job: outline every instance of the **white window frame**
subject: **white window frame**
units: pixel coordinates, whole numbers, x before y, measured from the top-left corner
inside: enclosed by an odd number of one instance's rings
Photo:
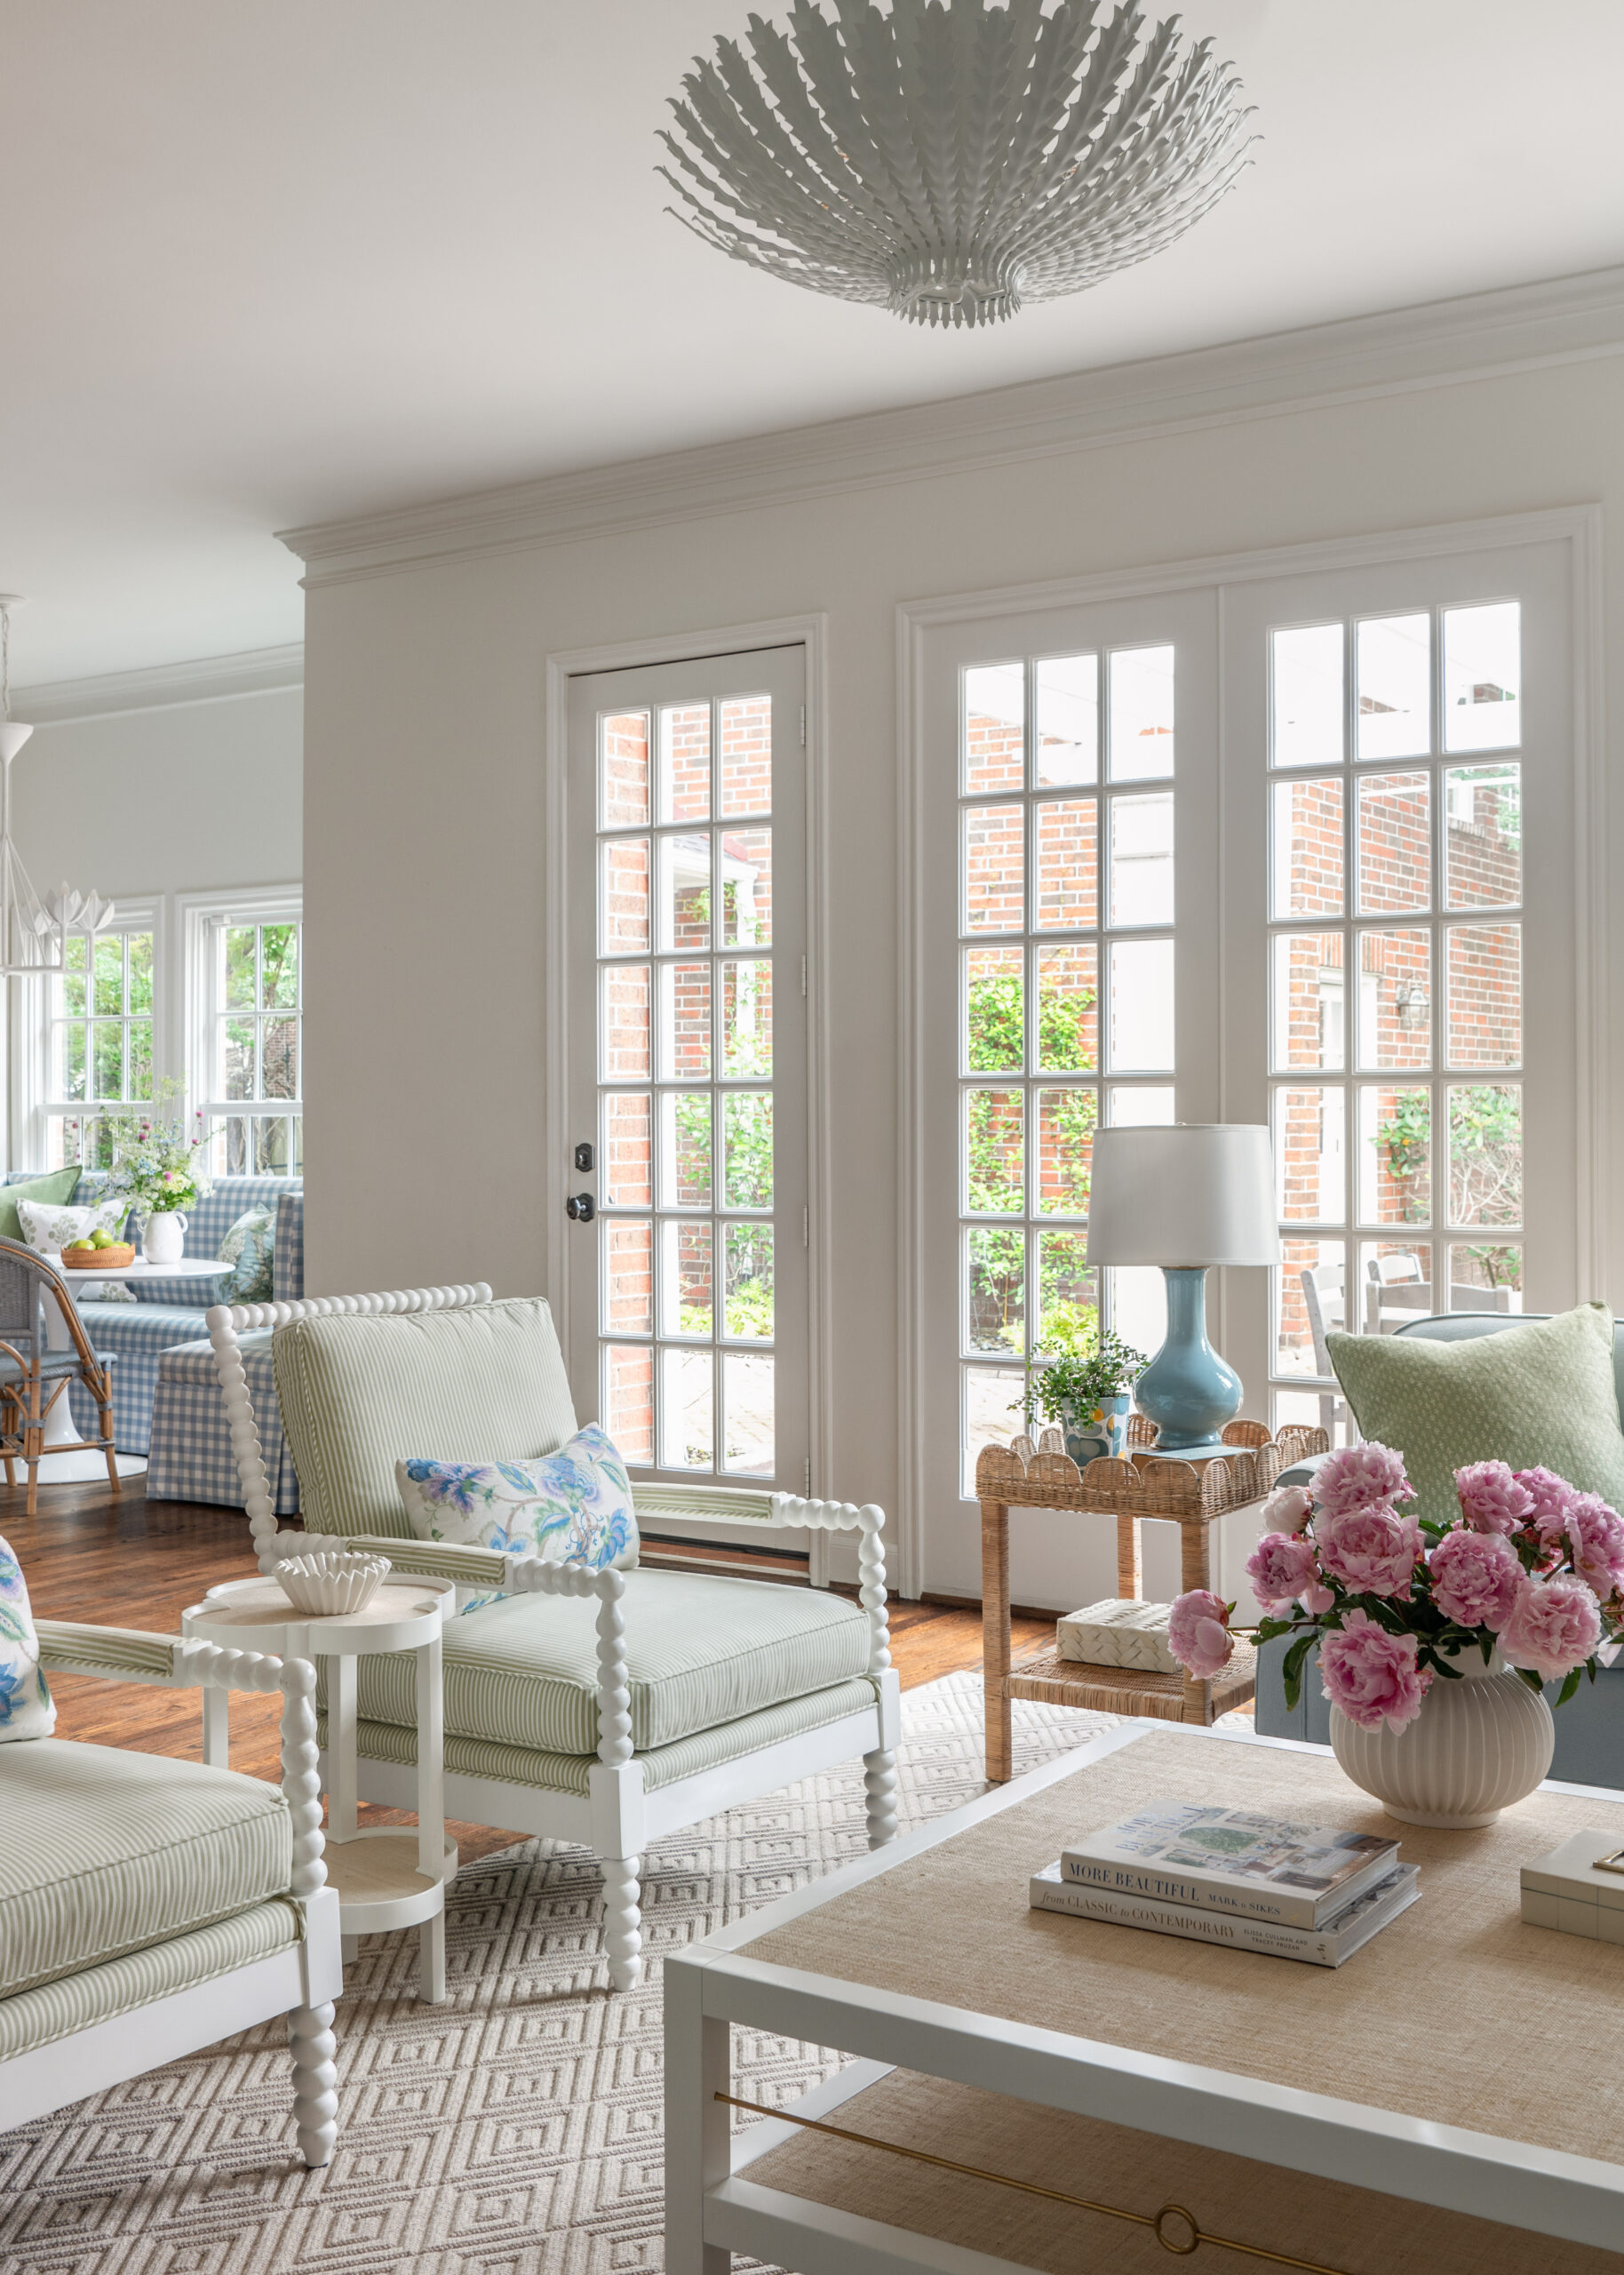
[[[1213,971],[1214,1081],[1187,1088],[1197,1070],[1184,1047],[1185,995],[1179,1000],[1179,1113],[1184,1120],[1264,1121],[1267,1082],[1261,1037],[1267,831],[1244,796],[1244,768],[1262,762],[1239,747],[1247,728],[1235,688],[1230,617],[1246,587],[1334,571],[1402,570],[1405,565],[1542,545],[1561,549],[1569,599],[1564,692],[1572,751],[1572,851],[1560,883],[1560,923],[1572,970],[1573,1178],[1549,1204],[1564,1221],[1530,1308],[1584,1300],[1605,1293],[1609,1143],[1605,777],[1602,733],[1600,508],[1581,507],[1169,563],[1070,580],[905,603],[897,610],[899,710],[898,1004],[902,1090],[899,1138],[900,1494],[897,1515],[901,1592],[980,1590],[975,1505],[932,1498],[942,1406],[931,1301],[952,1208],[935,1154],[956,1061],[927,1001],[943,872],[935,856],[931,810],[941,768],[930,691],[943,675],[941,634],[1004,626],[994,636],[1004,650],[1055,639],[1038,621],[1082,609],[1163,595],[1211,593],[1218,614],[1224,675],[1218,714],[1219,760],[1212,786],[1214,907]],[[1268,1413],[1269,1376],[1267,1273],[1214,1273],[1209,1329],[1242,1372],[1248,1410]],[[1180,811],[1179,893],[1190,890],[1195,839]],[[1052,1590],[1012,1573],[1012,1592],[1025,1600],[1049,1600]],[[1527,905],[1550,884],[1530,882]]]
[[[219,932],[226,927],[303,922],[302,886],[292,884],[177,895],[184,945],[175,976],[179,996],[178,1024],[184,1039],[184,1074],[188,1114],[201,1111],[211,1128],[227,1119],[302,1118],[304,937],[300,934],[300,1097],[293,1101],[224,1100],[214,1096],[215,1044],[222,1006],[217,999],[219,960],[215,953]]]
[[[100,1111],[117,1110],[120,1102],[98,1100],[68,1101],[53,1096],[51,1075],[52,991],[60,977],[53,971],[12,981],[12,1007],[20,1044],[13,1061],[13,1125],[20,1136],[16,1168],[44,1164],[49,1158],[50,1122],[60,1118],[95,1118]],[[153,1075],[155,1089],[166,1076],[179,1073],[171,1064],[171,1029],[165,988],[170,930],[163,897],[121,898],[115,905],[115,920],[103,935],[151,932],[154,955]]]

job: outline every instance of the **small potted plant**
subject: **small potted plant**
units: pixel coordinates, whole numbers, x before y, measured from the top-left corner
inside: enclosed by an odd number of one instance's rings
[[[1127,1345],[1112,1329],[1101,1328],[1096,1312],[1067,1310],[1052,1321],[1032,1356],[1048,1362],[1031,1372],[1023,1406],[1029,1428],[1041,1419],[1060,1425],[1065,1433],[1067,1453],[1080,1467],[1092,1459],[1122,1455],[1133,1384],[1149,1362],[1144,1355]]]
[[[196,1158],[209,1141],[200,1112],[195,1118],[195,1134],[188,1138],[167,1112],[182,1086],[166,1081],[151,1112],[121,1118],[115,1127],[113,1163],[106,1187],[108,1197],[126,1196],[143,1219],[143,1254],[149,1264],[173,1264],[183,1259],[186,1221],[183,1212],[211,1190],[211,1181]]]

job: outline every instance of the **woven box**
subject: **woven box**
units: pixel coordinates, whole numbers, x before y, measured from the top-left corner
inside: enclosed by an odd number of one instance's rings
[[[1182,1672],[1168,1646],[1169,1605],[1129,1599],[1105,1599],[1059,1620],[1055,1651],[1062,1659],[1173,1675]]]
[[[1522,1917],[1525,1923],[1617,1944],[1624,1944],[1624,1873],[1597,1869],[1596,1859],[1619,1852],[1618,1835],[1587,1829],[1520,1870]]]

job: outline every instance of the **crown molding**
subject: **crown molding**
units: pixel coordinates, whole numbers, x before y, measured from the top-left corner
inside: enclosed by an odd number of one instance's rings
[[[283,531],[280,539],[306,564],[306,587],[409,570],[422,564],[535,547],[905,481],[950,468],[959,472],[1333,403],[1624,353],[1624,267],[1616,267],[900,409],[610,465],[407,507]]]
[[[13,689],[11,706],[16,715],[40,726],[261,695],[300,688],[304,680],[304,651],[302,642],[262,649]]]

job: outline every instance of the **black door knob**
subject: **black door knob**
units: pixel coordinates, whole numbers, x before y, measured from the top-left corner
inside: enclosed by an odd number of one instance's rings
[[[571,1220],[585,1224],[592,1222],[596,1215],[595,1202],[593,1194],[583,1193],[569,1197],[567,1203],[567,1214]]]

